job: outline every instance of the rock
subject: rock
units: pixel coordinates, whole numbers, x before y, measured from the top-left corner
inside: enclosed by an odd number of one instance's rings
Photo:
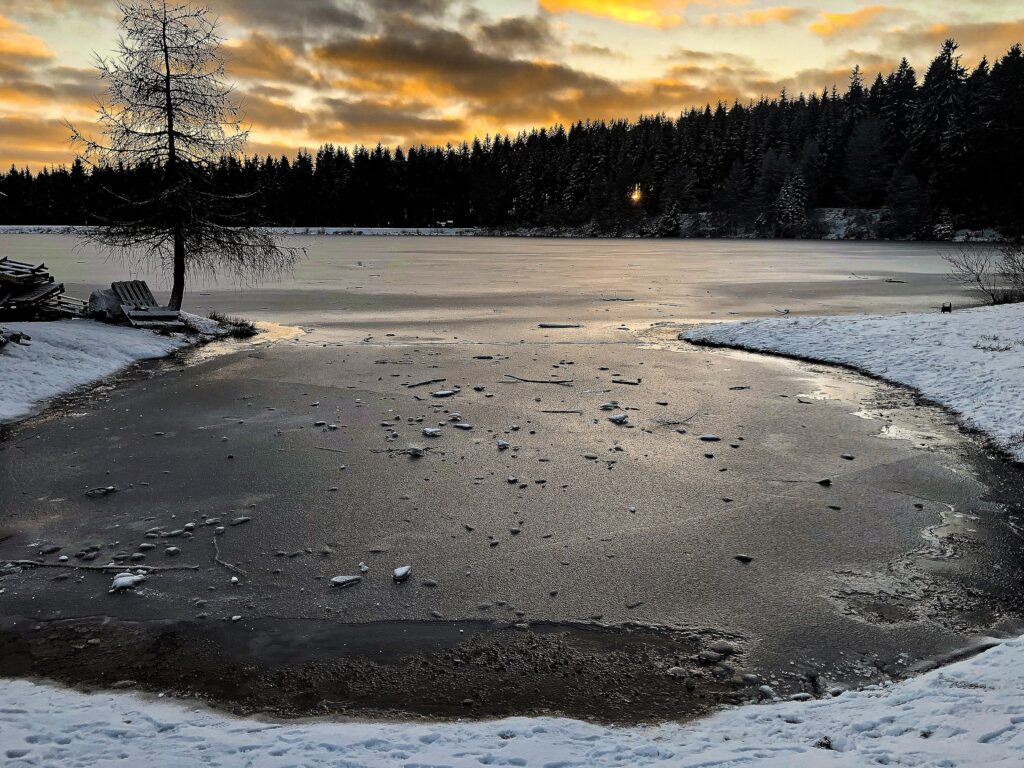
[[[452,424],[455,428],[468,431],[474,429],[474,425],[464,422],[457,422]]]
[[[222,535],[225,531],[226,530],[224,526],[218,526],[214,528],[215,535]]]
[[[453,397],[457,392],[453,390],[440,390],[432,393],[431,392],[431,396],[435,398],[448,398]]]
[[[358,566],[360,573],[364,574],[368,572],[370,570],[368,566],[363,562],[360,562]]]
[[[315,427],[322,427],[326,426],[326,421],[317,421],[313,423]]]
[[[330,581],[331,587],[345,588],[353,586],[360,583],[362,581],[362,577],[357,575],[340,575],[332,578]]]
[[[429,437],[440,437],[443,431],[439,428],[435,428],[427,427],[422,430],[424,436]]]
[[[717,663],[723,659],[723,654],[721,654],[711,650],[704,650],[698,653],[698,659],[703,662],[712,664]]]
[[[617,410],[619,406],[618,401],[611,401],[602,404],[598,407],[602,411],[612,411]]]
[[[146,555],[140,551],[135,553],[131,554],[129,559],[133,562],[139,562],[145,559]]]
[[[849,454],[842,454],[841,457],[842,459],[850,461],[852,461],[856,458],[853,455]]]
[[[700,440],[704,442],[718,442],[722,440],[719,436],[712,434],[707,434],[700,436]]]
[[[178,547],[172,547],[174,546],[165,548],[165,555],[173,557],[179,555],[181,551]]]
[[[608,417],[608,420],[613,423],[619,425],[625,425],[628,421],[628,415],[624,413],[620,413],[613,416]]]
[[[129,572],[124,572],[116,575],[112,581],[109,593],[113,593],[133,589],[139,584],[146,580],[146,576],[139,574],[133,574]]]
[[[232,622],[239,622],[242,618],[242,616],[238,615],[234,615],[230,618]]]
[[[502,439],[498,439],[496,443],[498,450],[506,450],[510,447],[510,443]]]
[[[673,666],[668,669],[666,673],[668,676],[676,678],[685,678],[689,676],[689,672],[685,668],[677,666]]]
[[[89,317],[105,322],[119,322],[125,317],[121,307],[121,302],[112,289],[101,289],[91,292],[89,299],[87,313]]]
[[[818,481],[819,486],[828,487],[832,485],[832,480],[827,478],[823,479]]]
[[[723,640],[719,640],[713,642],[708,645],[708,649],[724,656],[735,654],[736,650],[732,644]]]
[[[40,555],[46,555],[53,554],[61,550],[61,547],[57,545],[49,545],[40,549]]]
[[[748,555],[744,554],[738,554],[734,556],[734,559],[742,563],[746,564],[752,562],[754,558]]]
[[[432,588],[437,587],[437,582],[432,579],[424,579],[421,583],[423,587]]]
[[[393,580],[396,582],[403,582],[408,579],[412,571],[412,566],[406,566],[396,567],[393,572]]]
[[[767,685],[763,685],[758,688],[759,695],[763,698],[774,699],[776,695],[774,689]]]
[[[792,695],[788,698],[793,701],[799,701],[797,702],[809,701],[814,698],[812,694],[805,692],[801,692]]]
[[[241,525],[251,521],[251,518],[246,516],[242,516],[233,519],[228,525],[235,526]]]

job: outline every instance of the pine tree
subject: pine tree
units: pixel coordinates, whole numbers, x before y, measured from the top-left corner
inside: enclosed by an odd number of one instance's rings
[[[806,187],[802,176],[796,172],[788,177],[780,191],[774,205],[775,219],[780,234],[784,237],[800,237],[807,233],[807,200]]]

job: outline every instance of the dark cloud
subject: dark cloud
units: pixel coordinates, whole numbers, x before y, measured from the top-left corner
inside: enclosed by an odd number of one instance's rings
[[[354,99],[328,98],[322,101],[326,109],[319,117],[327,117],[325,128],[319,129],[326,141],[331,137],[346,136],[351,137],[372,136],[385,143],[397,143],[405,139],[409,143],[416,142],[416,137],[428,141],[446,140],[459,136],[467,130],[465,122],[460,118],[423,116],[430,109],[428,104],[405,103]]]
[[[246,122],[255,125],[262,129],[285,130],[301,130],[309,125],[309,116],[305,111],[301,111],[288,104],[274,98],[270,98],[254,90],[240,93],[240,105]]]
[[[349,4],[342,4],[328,0],[303,0],[299,3],[286,0],[212,0],[209,4],[211,10],[240,25],[264,32],[281,33],[300,31],[329,33],[339,30],[361,31],[369,25],[367,19]]]
[[[623,56],[620,52],[616,51],[609,47],[583,42],[577,42],[570,44],[569,51],[578,55],[613,58],[622,58]]]
[[[304,64],[300,54],[295,52],[294,47],[260,32],[253,32],[246,37],[226,45],[224,49],[229,74],[234,77],[258,81],[281,82],[314,86],[320,84],[321,78],[311,69]]]
[[[451,0],[368,0],[365,4],[369,11],[376,13],[399,13],[411,16],[421,17],[426,16],[439,17],[445,14],[453,4]]]
[[[547,18],[538,16],[529,17],[521,16],[519,17],[507,17],[493,23],[483,24],[478,27],[479,37],[482,43],[506,53],[538,53],[557,48],[558,42]]]
[[[517,58],[478,48],[470,38],[458,32],[439,27],[430,27],[408,19],[393,21],[379,34],[330,42],[315,49],[313,55],[319,61],[353,75],[403,83],[438,96],[455,96],[486,101],[568,89],[609,85],[605,79],[573,69],[563,64]]]

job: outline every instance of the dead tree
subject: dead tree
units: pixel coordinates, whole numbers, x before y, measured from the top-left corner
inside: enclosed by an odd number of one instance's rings
[[[217,23],[207,10],[189,5],[171,5],[165,0],[139,0],[117,4],[122,15],[121,32],[115,55],[109,59],[97,57],[97,67],[107,89],[98,110],[103,141],[87,137],[69,124],[81,158],[96,171],[120,166],[134,171],[129,189],[108,189],[105,210],[96,217],[100,225],[89,228],[84,236],[129,262],[154,261],[173,278],[169,306],[180,309],[184,295],[186,275],[229,273],[247,283],[290,269],[300,252],[280,245],[270,230],[259,225],[254,209],[255,194],[226,195],[214,188],[212,171],[218,162],[240,153],[248,135],[226,78]]]

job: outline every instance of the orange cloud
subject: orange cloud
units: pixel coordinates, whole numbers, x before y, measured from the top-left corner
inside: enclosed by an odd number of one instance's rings
[[[540,7],[547,12],[556,14],[571,12],[611,19],[625,23],[661,28],[677,26],[684,20],[683,13],[689,4],[688,0],[540,0]]]
[[[42,39],[24,32],[24,28],[9,18],[0,15],[0,57],[8,57],[43,61],[53,59],[54,54]]]
[[[714,26],[720,25],[735,26],[762,26],[772,23],[785,23],[806,18],[809,12],[804,9],[785,6],[779,6],[761,9],[747,10],[740,13],[718,14],[710,14],[702,17],[702,22],[707,25]]]
[[[965,57],[965,61],[976,60],[985,55],[992,59],[1001,57],[1012,44],[1024,42],[1024,18],[1016,20],[985,22],[935,23],[888,30],[882,36],[883,45],[892,47],[921,56],[934,56],[944,39],[953,38],[961,45],[960,51]]]
[[[850,13],[828,12],[821,12],[818,20],[809,25],[809,29],[814,33],[826,37],[858,30],[868,26],[880,16],[893,10],[885,6],[876,5],[864,7]]]

